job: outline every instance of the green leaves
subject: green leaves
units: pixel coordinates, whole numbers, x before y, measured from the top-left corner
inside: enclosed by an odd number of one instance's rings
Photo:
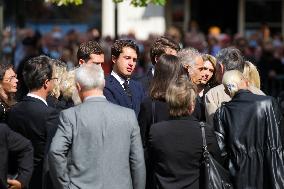
[[[131,0],[130,3],[132,5],[136,7],[144,7],[148,5],[149,4],[153,4],[157,5],[164,6],[166,2],[166,0]],[[113,2],[118,3],[125,1],[123,0],[113,0]]]
[[[164,6],[166,2],[166,0],[129,0],[131,5],[135,6],[136,7],[144,7],[148,5],[149,4],[153,4],[157,5]],[[45,2],[48,2],[57,4],[58,6],[67,5],[81,5],[83,2],[83,0],[45,0]],[[128,0],[113,0],[114,3],[120,3]]]
[[[48,2],[57,4],[59,6],[66,5],[64,6],[69,5],[81,5],[83,2],[83,0],[45,0],[45,2]]]

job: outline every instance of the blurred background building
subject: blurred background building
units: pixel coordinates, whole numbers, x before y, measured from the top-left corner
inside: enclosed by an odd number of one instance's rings
[[[236,33],[245,34],[249,34],[255,30],[259,29],[264,23],[269,25],[271,32],[284,34],[284,0],[210,0],[168,0],[164,7],[152,5],[142,8],[133,7],[129,5],[129,1],[125,0],[123,3],[119,3],[117,7],[118,12],[117,16],[118,20],[117,29],[119,36],[130,31],[137,33],[137,38],[146,39],[150,33],[162,34],[172,25],[179,27],[184,32],[191,28],[193,24],[198,24],[199,28],[202,32],[207,33],[210,27],[215,26],[219,27],[222,32],[232,34]],[[19,27],[31,27],[36,28],[43,32],[50,30],[54,24],[63,25],[63,30],[67,30],[71,27],[79,31],[83,31],[90,27],[95,27],[101,31],[103,35],[109,35],[113,37],[115,34],[115,4],[110,0],[84,0],[83,5],[75,6],[59,7],[49,3],[45,3],[44,0],[1,0],[4,10],[4,25],[15,25]]]

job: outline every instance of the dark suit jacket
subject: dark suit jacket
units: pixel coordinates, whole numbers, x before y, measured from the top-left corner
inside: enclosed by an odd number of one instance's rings
[[[141,77],[137,78],[136,80],[140,82],[141,83],[144,90],[147,96],[149,96],[149,89],[151,82],[153,78],[152,69],[149,69],[147,73]]]
[[[125,107],[130,108],[134,110],[136,114],[136,116],[138,116],[140,109],[140,105],[143,99],[144,99],[145,93],[140,83],[131,79],[130,79],[129,83],[129,87],[132,95],[131,99],[128,97],[123,88],[117,80],[111,75],[110,75],[106,78],[106,82],[104,90],[104,94],[108,101],[119,105]]]
[[[153,165],[156,188],[165,189],[181,188],[188,189],[199,189],[200,163],[202,156],[203,149],[202,148],[202,137],[200,124],[196,118],[192,116],[176,118],[168,121],[159,122],[151,126],[149,137],[149,151],[150,159]],[[214,157],[220,160],[220,151],[213,130],[206,126],[206,136],[208,149]]]
[[[138,122],[140,127],[140,131],[143,143],[144,149],[146,146],[146,144],[148,139],[150,128],[150,127],[153,123],[153,117],[152,102],[154,102],[154,106],[155,106],[154,111],[154,123],[160,122],[161,121],[165,121],[169,119],[169,109],[167,103],[163,101],[154,100],[154,101],[149,97],[146,97],[141,104],[140,109],[140,111],[138,117]]]
[[[32,97],[26,96],[23,100],[15,105],[10,111],[8,118],[8,125],[14,130],[18,132],[24,136],[31,141],[34,148],[34,170],[32,178],[30,184],[30,189],[34,188],[38,189],[42,188],[42,176],[44,160],[45,156],[47,153],[52,138],[55,134],[58,122],[58,112],[54,109],[47,106],[40,100]]]
[[[16,179],[21,182],[22,186],[22,187],[26,187],[28,184],[32,174],[33,168],[33,159],[31,158],[33,155],[33,149],[31,144],[30,141],[25,138],[19,134],[13,131],[5,124],[0,123],[0,154],[1,152],[0,159],[0,187],[1,189],[5,189],[7,184],[7,180],[8,160],[8,155],[12,153],[15,157],[17,161],[17,165],[18,175]]]

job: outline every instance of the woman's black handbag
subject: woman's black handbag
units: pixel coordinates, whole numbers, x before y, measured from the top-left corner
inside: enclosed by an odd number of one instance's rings
[[[207,148],[207,146],[205,134],[205,123],[201,122],[200,122],[202,134],[203,144],[203,155],[202,168],[201,172],[203,172],[204,180],[202,180],[206,182],[202,183],[203,184],[205,189],[233,189],[233,184],[232,186],[231,178],[229,172],[218,163],[212,156],[209,152]]]

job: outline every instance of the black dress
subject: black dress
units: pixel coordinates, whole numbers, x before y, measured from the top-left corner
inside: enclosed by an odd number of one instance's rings
[[[157,123],[151,126],[149,137],[149,155],[154,171],[154,184],[156,189],[199,189],[199,183],[203,181],[200,177],[200,168],[203,150],[202,147],[202,135],[199,121],[193,116],[174,118],[170,120]],[[211,127],[205,127],[208,149],[215,158],[220,161],[220,150],[219,150],[215,135]]]

